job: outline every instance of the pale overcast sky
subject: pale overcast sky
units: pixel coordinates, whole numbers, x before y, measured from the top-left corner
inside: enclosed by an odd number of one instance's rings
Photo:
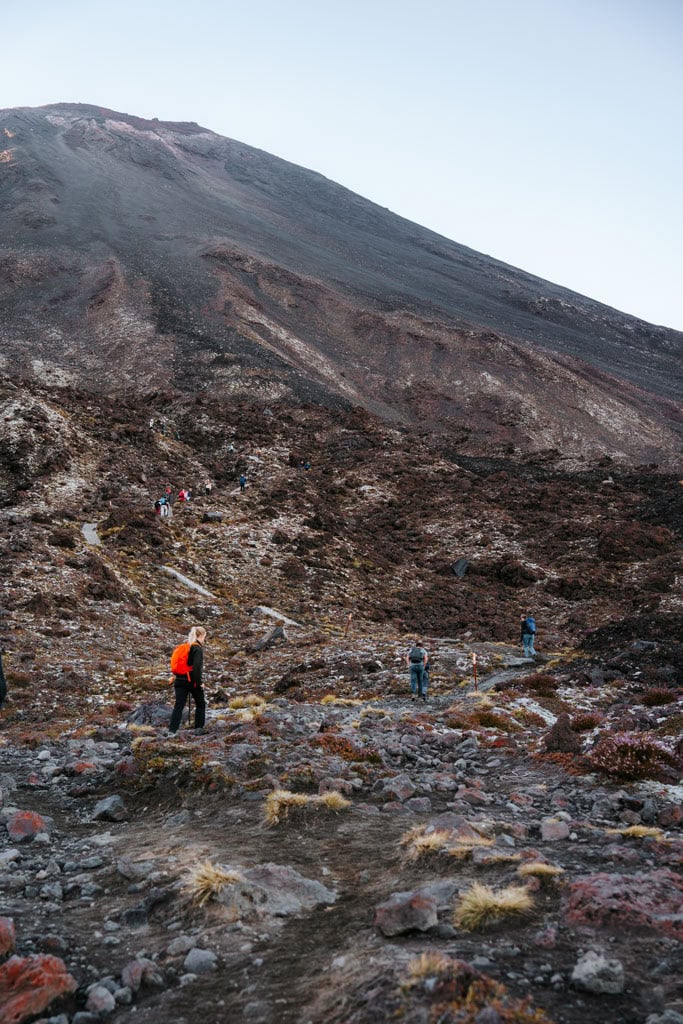
[[[34,106],[60,101],[86,102],[161,120],[188,120],[315,170],[390,209],[456,241],[653,322],[683,330],[683,133],[683,0],[267,0],[252,4],[241,0],[2,0],[1,107]]]

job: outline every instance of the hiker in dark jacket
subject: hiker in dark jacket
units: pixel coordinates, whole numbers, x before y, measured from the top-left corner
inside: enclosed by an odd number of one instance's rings
[[[525,657],[532,658],[536,658],[536,652],[534,647],[534,643],[536,631],[535,619],[529,615],[521,617],[521,640]]]
[[[1,709],[5,701],[7,694],[7,686],[4,674],[2,662],[2,650],[0,650],[0,709]]]
[[[195,702],[195,729],[202,729],[205,723],[206,703],[202,684],[203,672],[203,647],[206,637],[206,630],[200,626],[194,626],[190,631],[187,641],[190,645],[187,661],[189,668],[189,677],[174,675],[175,704],[169,727],[169,733],[175,734],[180,726],[185,705],[190,696]]]
[[[416,641],[412,646],[405,658],[406,664],[410,669],[410,684],[413,701],[418,696],[426,702],[426,690],[424,687],[424,671],[429,659],[427,652],[420,641]]]

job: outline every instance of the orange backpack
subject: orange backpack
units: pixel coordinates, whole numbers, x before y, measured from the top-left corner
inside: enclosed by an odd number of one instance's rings
[[[190,676],[190,667],[188,664],[188,657],[191,646],[189,643],[183,643],[175,648],[172,653],[170,663],[171,672],[176,676],[187,676],[189,681]]]

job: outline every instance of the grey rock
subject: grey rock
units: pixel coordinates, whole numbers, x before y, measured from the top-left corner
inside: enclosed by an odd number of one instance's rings
[[[128,812],[122,799],[117,793],[98,802],[95,807],[92,816],[93,820],[104,820],[118,822],[127,820],[129,816]]]
[[[86,1003],[86,1010],[100,1015],[104,1015],[112,1012],[116,1007],[116,1001],[113,994],[103,985],[97,985],[90,990]]]
[[[201,949],[195,947],[188,952],[183,964],[183,968],[186,973],[192,973],[197,975],[209,973],[217,968],[217,956],[213,951]]]
[[[426,931],[433,928],[438,924],[437,900],[418,891],[416,892],[401,892],[393,894],[390,899],[377,906],[375,913],[374,924],[387,938],[413,931]]]
[[[166,948],[167,955],[176,956],[187,954],[191,950],[196,947],[197,943],[192,937],[185,935],[181,935],[173,939]]]
[[[595,994],[618,994],[624,991],[624,967],[617,959],[608,960],[603,955],[589,949],[578,961],[573,970],[571,980],[575,988]]]
[[[683,1024],[683,1014],[671,1009],[667,1009],[662,1014],[654,1014],[647,1017],[646,1024]]]

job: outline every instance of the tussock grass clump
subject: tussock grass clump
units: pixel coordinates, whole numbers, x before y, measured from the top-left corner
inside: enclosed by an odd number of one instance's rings
[[[517,873],[521,878],[537,878],[543,884],[553,883],[559,880],[564,873],[564,869],[554,865],[539,861],[532,861],[524,864],[519,867]]]
[[[482,836],[478,837],[463,837],[455,836],[452,844],[447,851],[448,856],[460,860],[466,860],[470,858],[474,849],[493,846],[493,840]]]
[[[451,840],[451,832],[447,830],[435,830],[431,832],[424,832],[424,826],[412,829],[401,838],[400,843],[406,847],[406,856],[409,861],[417,861],[426,856],[436,853],[442,853],[448,846]]]
[[[473,850],[478,847],[489,847],[493,845],[493,840],[483,836],[473,835],[464,836],[455,834],[450,830],[439,829],[428,831],[426,826],[422,825],[413,828],[403,835],[399,843],[406,848],[406,859],[413,862],[432,855],[443,855],[460,860],[465,860],[471,857]]]
[[[661,829],[655,827],[640,825],[632,825],[619,828],[610,828],[606,830],[607,834],[620,835],[629,838],[650,838],[663,839],[663,833]]]
[[[228,885],[243,881],[243,877],[238,871],[225,869],[207,859],[190,870],[189,874],[183,886],[183,891],[196,906],[202,907],[211,899],[219,895],[223,888]]]
[[[276,789],[267,796],[265,804],[265,814],[266,822],[270,825],[276,825],[287,818],[291,809],[310,807],[322,807],[331,811],[339,811],[344,810],[351,806],[351,802],[341,794],[337,792],[329,792],[320,796],[301,793],[295,793],[282,789]]]
[[[342,698],[332,694],[328,694],[322,698],[321,703],[325,705],[334,705],[350,707],[362,705],[362,700],[351,698]]]
[[[448,957],[435,951],[423,953],[410,961],[407,967],[407,978],[409,984],[415,984],[427,978],[441,975],[450,969],[452,962]]]
[[[327,810],[336,811],[345,810],[350,806],[351,802],[339,792],[334,791],[330,791],[318,797],[315,802],[324,806]]]
[[[236,710],[250,708],[265,707],[267,702],[263,697],[253,694],[246,694],[248,695],[238,696],[229,701],[229,709]]]
[[[455,925],[467,931],[477,930],[504,919],[518,917],[530,913],[534,906],[534,900],[528,889],[522,886],[512,886],[496,891],[488,886],[475,882],[467,892],[460,898],[454,912],[453,919]]]

